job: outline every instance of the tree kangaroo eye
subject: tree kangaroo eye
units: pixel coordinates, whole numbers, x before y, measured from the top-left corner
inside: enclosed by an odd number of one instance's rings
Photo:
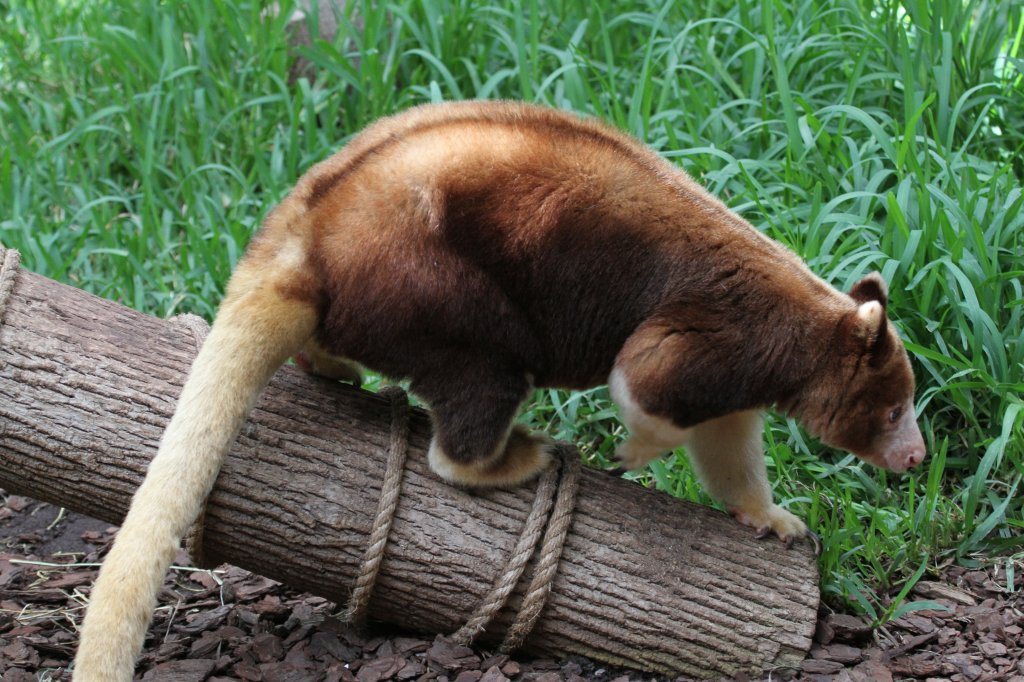
[[[903,411],[902,407],[897,407],[889,412],[888,418],[890,423],[895,423],[899,420],[902,415]]]

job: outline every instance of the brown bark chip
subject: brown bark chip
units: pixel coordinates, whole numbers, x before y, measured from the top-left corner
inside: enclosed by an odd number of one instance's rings
[[[0,679],[0,682],[37,682],[37,678],[35,674],[31,673],[24,669],[20,668],[9,668]]]
[[[1007,648],[1003,643],[992,641],[987,641],[979,643],[979,647],[983,654],[990,658],[1005,656],[1008,652]]]
[[[439,634],[426,654],[428,663],[433,669],[452,671],[462,668],[473,668],[479,665],[480,661],[471,648],[453,643]]]
[[[406,661],[404,657],[397,655],[390,655],[370,660],[361,665],[356,675],[357,682],[378,682],[381,680],[389,680],[402,670],[406,666]]]
[[[319,660],[333,660],[341,662],[356,660],[360,655],[357,649],[342,642],[336,634],[323,632],[315,632],[310,639],[310,653]]]
[[[844,666],[840,663],[835,661],[814,659],[806,659],[801,665],[801,670],[806,673],[813,674],[834,674],[839,672]]]
[[[12,563],[10,558],[6,558],[0,555],[0,589],[5,589],[17,579],[23,571],[22,566]]]
[[[414,658],[414,659],[406,661],[404,666],[395,674],[395,679],[400,680],[407,680],[419,677],[425,673],[427,669],[423,663]]]
[[[263,662],[272,662],[281,660],[284,655],[284,648],[280,637],[270,634],[259,634],[253,640],[252,649],[258,661]]]
[[[492,666],[486,670],[480,679],[480,682],[510,682],[510,680],[502,671],[498,666]]]
[[[861,617],[847,614],[835,613],[827,616],[824,620],[828,627],[834,634],[834,638],[840,641],[849,643],[862,642],[870,639],[873,631],[869,624]]]
[[[501,671],[504,675],[509,676],[514,676],[520,673],[521,669],[520,664],[514,661],[510,661],[501,666]]]
[[[826,648],[829,660],[835,661],[845,665],[850,665],[855,664],[861,661],[863,657],[863,651],[859,648],[841,644],[833,644]]]
[[[932,677],[942,674],[945,670],[941,660],[937,659],[933,654],[925,653],[893,659],[889,665],[890,671],[896,674],[918,678]]]
[[[878,661],[865,661],[853,668],[850,672],[850,678],[855,682],[893,682],[893,675],[889,668],[884,664]]]
[[[893,621],[893,624],[903,629],[920,634],[927,634],[935,631],[937,627],[931,619],[911,614],[909,614]]]
[[[264,663],[259,666],[262,682],[308,682],[311,676],[310,671],[302,667],[296,666],[290,663],[281,661],[281,662]]]
[[[217,627],[222,623],[233,609],[232,605],[221,605],[211,609],[192,612],[185,616],[185,622],[174,626],[175,631],[182,634],[192,635],[204,632]]]
[[[215,669],[215,661],[207,659],[187,659],[163,663],[148,671],[143,677],[143,682],[204,682]]]
[[[972,606],[976,604],[977,602],[974,596],[962,589],[949,585],[932,581],[920,581],[914,588],[913,592],[921,597],[929,599],[940,599],[953,601],[958,604]]]
[[[454,682],[479,682],[483,674],[480,670],[466,670],[460,673],[459,673]]]

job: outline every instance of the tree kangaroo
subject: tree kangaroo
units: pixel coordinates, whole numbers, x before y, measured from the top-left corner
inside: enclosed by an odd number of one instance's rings
[[[617,451],[623,467],[638,468],[666,451],[684,444],[704,485],[740,522],[790,541],[808,533],[803,521],[774,504],[763,461],[761,412],[768,407],[793,416],[821,440],[887,469],[899,472],[921,463],[926,452],[913,407],[914,380],[906,351],[886,315],[887,285],[873,273],[842,294],[818,278],[794,254],[757,231],[678,169],[633,139],[601,123],[547,108],[511,102],[465,102],[419,107],[374,123],[340,151],[311,169],[266,220],[230,279],[226,297],[188,378],[172,419],[92,592],[75,667],[78,682],[129,681],[162,580],[182,535],[194,520],[242,423],[271,374],[292,355],[310,372],[358,382],[360,365],[403,380],[431,407],[434,433],[428,456],[434,472],[451,483],[468,486],[514,486],[535,476],[551,458],[550,440],[513,423],[518,408],[535,386],[582,388],[607,383],[630,434]]]

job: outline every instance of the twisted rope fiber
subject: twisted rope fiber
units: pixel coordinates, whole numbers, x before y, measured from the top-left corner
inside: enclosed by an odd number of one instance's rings
[[[10,298],[19,268],[20,260],[20,254],[17,250],[5,248],[0,243],[0,325],[2,325],[8,302]]]
[[[546,602],[556,573],[571,522],[578,490],[581,464],[578,453],[572,446],[560,446],[558,450],[562,464],[563,473],[555,504],[540,551],[540,556],[529,587],[513,623],[509,628],[500,648],[501,653],[508,653],[520,647],[535,625]]]
[[[489,593],[462,627],[449,637],[456,644],[468,645],[480,634],[503,606],[522,575],[528,561],[533,554],[546,522],[553,503],[557,487],[560,459],[556,459],[543,472],[536,491],[532,507],[520,536],[512,552],[505,570],[497,578]]]
[[[405,391],[396,386],[388,386],[379,393],[390,400],[392,421],[385,475],[377,510],[367,547],[349,602],[343,617],[348,622],[359,626],[365,621],[366,612],[379,571],[388,537],[400,494],[402,477],[408,452],[409,414],[408,400]]]

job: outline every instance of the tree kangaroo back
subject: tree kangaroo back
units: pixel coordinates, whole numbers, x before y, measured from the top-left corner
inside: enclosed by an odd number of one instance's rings
[[[551,459],[549,440],[512,423],[518,408],[535,386],[587,387],[607,382],[631,435],[616,452],[625,467],[639,467],[672,448],[685,445],[705,486],[739,521],[789,542],[808,533],[802,521],[773,503],[762,457],[761,411],[772,406],[796,417],[821,440],[895,471],[921,463],[925,449],[913,409],[914,382],[905,350],[885,314],[887,287],[878,275],[868,275],[844,295],[817,278],[789,251],[759,233],[680,171],[629,137],[597,122],[545,108],[515,103],[471,102],[420,107],[373,124],[335,155],[311,169],[267,219],[235,271],[213,327],[190,372],[175,413],[92,592],[73,675],[81,682],[130,680],[164,574],[184,533],[196,517],[229,448],[263,386],[290,355],[307,371],[357,382],[361,365],[410,382],[411,389],[430,406],[435,430],[428,457],[435,473],[458,486],[512,486],[534,477]]]

